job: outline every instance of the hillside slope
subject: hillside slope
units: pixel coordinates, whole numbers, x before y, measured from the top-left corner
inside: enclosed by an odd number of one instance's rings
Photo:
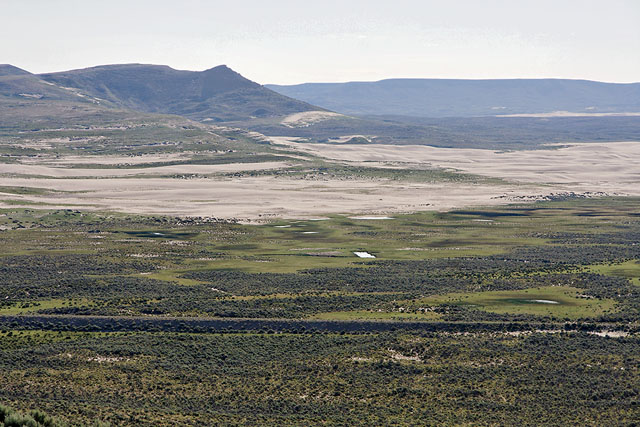
[[[132,112],[120,109],[108,101],[97,99],[74,88],[63,87],[43,80],[38,76],[11,65],[5,64],[0,66],[0,133],[34,129],[79,126],[85,127],[115,120],[119,121],[126,117],[132,116]]]
[[[568,111],[582,113],[615,113],[640,111],[640,83],[618,84],[581,80],[545,79],[464,80],[448,79],[390,79],[375,82],[323,83],[309,83],[291,86],[271,85],[265,86],[284,95],[296,98],[340,113],[356,115],[387,115],[425,117],[458,117],[545,113],[557,111]]]
[[[80,88],[65,86],[65,82],[49,82],[27,71],[8,64],[0,64],[0,162],[16,162],[22,156],[38,156],[44,159],[52,156],[105,154],[124,153],[128,155],[139,155],[143,153],[171,153],[187,151],[192,155],[205,156],[222,152],[234,153],[224,161],[234,162],[256,157],[269,150],[262,135],[235,128],[195,122],[183,116],[153,113],[125,107],[105,98],[91,95],[91,91]],[[218,90],[215,85],[227,86],[228,82],[218,80],[208,85],[208,90]]]
[[[30,72],[8,64],[0,64],[0,97],[6,101],[11,99],[16,100],[50,100],[76,102],[84,102],[95,103],[95,100],[84,96],[76,90],[59,86],[45,81]]]
[[[246,120],[256,117],[268,117],[283,116],[299,112],[321,110],[304,102],[286,97],[245,78],[228,67],[223,65],[200,72],[175,70],[167,66],[136,64],[125,64],[121,65],[109,65],[55,73],[40,74],[42,80],[62,86],[76,88],[94,97],[108,101],[119,107],[146,112],[174,114],[201,121],[212,121],[216,122]]]

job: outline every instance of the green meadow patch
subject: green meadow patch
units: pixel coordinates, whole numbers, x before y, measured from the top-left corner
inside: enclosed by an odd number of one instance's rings
[[[340,268],[387,260],[418,260],[440,258],[495,255],[513,247],[529,245],[541,245],[545,243],[544,239],[524,235],[520,216],[508,222],[476,222],[466,217],[438,218],[438,213],[425,212],[398,216],[385,220],[353,218],[345,215],[332,215],[322,220],[307,220],[279,221],[257,226],[243,226],[244,233],[235,236],[232,244],[226,243],[215,245],[215,250],[224,252],[223,256],[209,263],[210,268],[255,272],[285,273],[314,268]],[[376,257],[371,259],[359,258],[353,252],[368,252]],[[535,228],[535,222],[528,222],[527,227]]]
[[[492,291],[472,293],[454,293],[441,296],[428,297],[420,300],[421,303],[433,305],[450,304],[470,307],[489,312],[501,314],[524,314],[576,319],[581,318],[596,317],[614,310],[616,303],[610,299],[597,299],[583,294],[583,290],[572,287],[551,286],[510,291]]]
[[[586,267],[586,270],[593,273],[626,278],[630,280],[634,285],[640,286],[640,260],[631,260],[621,263],[599,264]]]

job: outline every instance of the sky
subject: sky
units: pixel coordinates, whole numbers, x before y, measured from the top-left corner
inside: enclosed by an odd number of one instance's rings
[[[619,82],[640,82],[640,0],[452,0],[440,1],[420,0],[323,0],[319,1],[263,0],[208,1],[200,0],[0,0],[0,63],[9,63],[35,73],[58,71],[114,63],[140,63],[165,64],[177,69],[202,70],[225,64],[258,83],[292,84],[313,82],[369,81],[391,78],[567,78]]]

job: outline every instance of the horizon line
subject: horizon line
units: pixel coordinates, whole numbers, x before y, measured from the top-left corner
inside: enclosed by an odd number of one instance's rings
[[[434,77],[385,77],[380,79],[370,80],[351,80],[329,81],[306,81],[298,83],[262,83],[249,79],[264,86],[295,86],[307,84],[336,84],[359,83],[375,83],[392,80],[451,80],[474,81],[518,80],[558,80],[583,81],[610,84],[639,84],[640,80],[634,81],[615,81],[599,80],[587,78],[571,77],[534,77],[528,76],[506,77],[444,77],[440,76]],[[9,63],[0,64],[12,66],[36,75],[58,73],[83,70],[87,69],[113,66],[134,65],[166,67],[176,71],[202,72],[221,67],[226,67],[244,76],[243,72],[236,69],[224,63],[200,70],[195,70],[180,68],[175,68],[171,65],[165,64],[137,62],[124,62],[120,63],[113,63],[93,65],[82,67],[40,72],[32,72],[25,68]]]

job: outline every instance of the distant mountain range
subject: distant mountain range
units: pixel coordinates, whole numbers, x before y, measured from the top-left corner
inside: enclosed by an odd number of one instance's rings
[[[36,75],[10,65],[0,65],[0,98],[18,100],[37,100],[41,103],[48,101],[61,101],[98,104],[105,107],[132,110],[142,112],[180,115],[194,120],[217,122],[240,121],[268,117],[280,117],[295,113],[322,109],[277,93],[243,77],[224,65],[200,72],[175,70],[167,66],[134,64],[100,66],[84,69]]]
[[[224,65],[200,72],[176,70],[164,65],[120,64],[36,75],[10,65],[0,65],[0,97],[18,100],[50,100],[96,104],[105,107],[152,113],[173,114],[204,122],[244,122],[257,119],[278,118],[301,112],[329,110],[353,116],[468,117],[547,113],[565,111],[581,114],[599,114],[640,112],[640,83],[618,84],[579,80],[547,79],[467,80],[437,79],[392,79],[375,82],[328,83],[311,83],[289,86],[270,85],[264,86],[247,79]]]
[[[265,85],[269,88],[284,95],[345,114],[361,116],[380,116],[384,115],[426,117],[462,117],[549,113],[560,111],[590,114],[595,113],[617,113],[640,112],[640,83],[624,84],[605,83],[585,80],[545,79],[464,80],[448,79],[390,79],[375,82],[323,83],[308,83],[288,86],[278,85]]]
[[[480,147],[500,149],[516,149],[529,148],[551,142],[588,141],[637,141],[640,127],[640,117],[599,117],[596,113],[640,112],[640,84],[614,84],[568,80],[389,80],[369,83],[317,84],[266,87],[247,79],[224,65],[200,72],[176,70],[166,66],[133,64],[101,66],[78,70],[37,75],[10,65],[0,65],[0,133],[14,134],[25,130],[127,127],[131,123],[170,123],[174,126],[195,127],[188,119],[258,132],[265,135],[300,137],[313,141],[400,144],[423,144],[450,147]],[[558,117],[553,120],[543,117],[498,118],[493,116],[502,115],[546,113],[560,110],[592,114],[588,117]]]

